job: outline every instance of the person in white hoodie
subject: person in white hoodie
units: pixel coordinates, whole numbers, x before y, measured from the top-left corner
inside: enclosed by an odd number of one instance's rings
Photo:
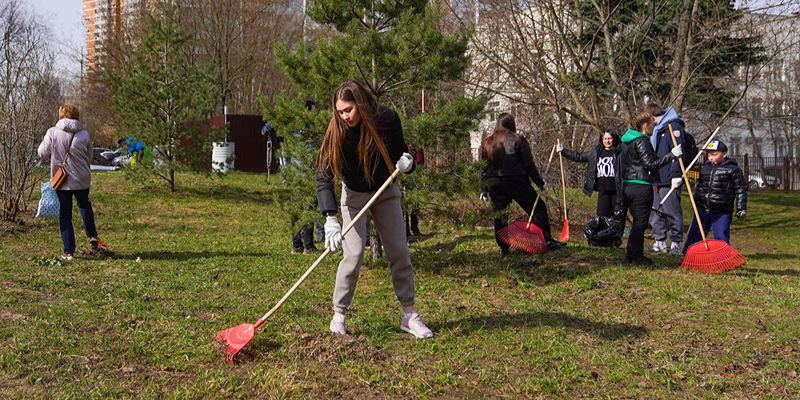
[[[100,239],[97,234],[92,205],[89,199],[89,193],[91,180],[90,165],[93,153],[91,138],[89,132],[85,130],[79,119],[79,110],[74,104],[66,103],[59,108],[59,120],[53,128],[49,128],[37,150],[41,159],[50,159],[51,176],[58,166],[63,163],[68,174],[68,178],[56,193],[60,202],[60,212],[59,219],[60,233],[63,244],[63,252],[62,259],[72,260],[76,245],[74,231],[72,223],[72,196],[76,198],[85,231],[93,251],[108,252],[108,248]]]

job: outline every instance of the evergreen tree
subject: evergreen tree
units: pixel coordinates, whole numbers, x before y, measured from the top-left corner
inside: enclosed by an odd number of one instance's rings
[[[107,72],[115,92],[112,100],[114,108],[121,118],[120,132],[140,138],[145,144],[153,149],[155,164],[146,166],[142,164],[138,169],[147,171],[166,181],[171,192],[175,190],[175,171],[189,165],[193,158],[208,156],[207,152],[196,151],[207,147],[209,136],[200,129],[213,111],[215,88],[210,69],[194,65],[191,56],[194,50],[191,33],[185,31],[178,22],[176,15],[176,6],[168,2],[160,2],[159,13],[147,16],[147,30],[140,46],[135,53],[135,62],[123,67],[118,74]]]
[[[273,107],[262,103],[265,117],[286,139],[282,152],[288,161],[281,172],[287,189],[280,203],[292,218],[308,222],[318,217],[315,202],[314,162],[331,115],[333,91],[344,81],[355,78],[373,94],[380,104],[394,108],[401,117],[407,143],[428,152],[451,152],[465,149],[469,142],[469,132],[475,128],[486,101],[484,97],[466,98],[462,89],[452,83],[462,76],[471,61],[466,54],[470,32],[446,34],[441,28],[441,4],[422,0],[385,0],[379,1],[321,0],[313,3],[308,15],[314,22],[331,29],[330,37],[300,44],[293,51],[280,47],[276,49],[279,62],[294,86],[294,96],[281,96]],[[418,187],[407,199],[418,203],[427,202],[430,191],[445,188],[452,193],[462,193],[468,190],[477,191],[477,175],[473,162],[446,162],[427,173],[416,173],[403,178],[403,187]],[[425,113],[421,113],[420,94],[425,89],[429,95]]]

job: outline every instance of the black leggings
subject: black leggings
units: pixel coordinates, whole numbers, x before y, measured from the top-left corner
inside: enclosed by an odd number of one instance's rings
[[[497,213],[506,210],[513,200],[523,208],[527,214],[530,214],[536,195],[528,180],[491,180],[489,188],[489,193],[496,216],[494,220],[495,238],[498,245],[502,250],[507,250],[509,246],[501,240],[498,235],[499,231],[507,226],[508,216],[507,212],[498,215]],[[543,199],[540,199],[536,207],[532,221],[542,230],[544,238],[548,242],[552,240],[550,223],[546,207]]]
[[[598,194],[597,211],[596,209],[597,216],[611,217],[613,213],[613,209],[615,204],[616,198],[616,191],[599,191]]]
[[[622,209],[620,217],[624,219],[626,214],[629,209],[633,220],[628,240],[626,255],[629,259],[637,260],[643,257],[644,236],[648,223],[654,195],[653,187],[649,185],[625,182],[621,202]]]

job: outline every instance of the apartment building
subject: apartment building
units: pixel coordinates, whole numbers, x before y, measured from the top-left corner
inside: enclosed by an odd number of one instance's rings
[[[105,44],[109,37],[121,34],[124,27],[123,23],[132,16],[135,8],[145,0],[83,0],[83,7],[84,20],[86,28],[86,53],[85,66],[89,77],[96,71],[98,65],[103,62],[106,55]]]

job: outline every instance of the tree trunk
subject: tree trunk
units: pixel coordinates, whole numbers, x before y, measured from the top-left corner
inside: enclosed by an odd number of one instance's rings
[[[676,44],[675,50],[673,54],[672,85],[670,95],[672,103],[677,111],[681,111],[685,91],[684,88],[688,81],[690,53],[689,52],[691,41],[691,32],[693,19],[697,14],[693,11],[698,7],[697,0],[684,0],[680,15]]]

